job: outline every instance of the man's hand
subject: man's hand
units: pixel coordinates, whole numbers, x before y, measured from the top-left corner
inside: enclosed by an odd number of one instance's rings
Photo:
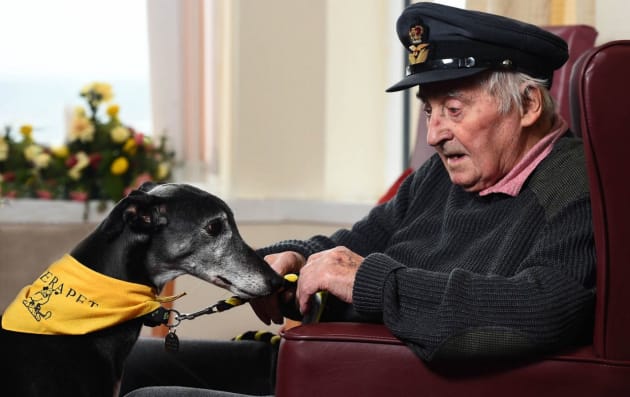
[[[297,296],[300,312],[305,314],[309,309],[309,305],[310,297],[319,291],[327,291],[343,301],[348,303],[352,303],[352,293],[357,271],[364,258],[345,247],[340,246],[329,250],[324,251],[311,255],[305,265],[301,268],[297,291]]]
[[[272,322],[276,324],[282,324],[284,319],[280,309],[280,302],[287,304],[291,304],[295,299],[293,292],[282,289],[271,295],[251,300],[250,304],[258,317],[261,321],[268,325]],[[289,273],[299,273],[306,261],[302,255],[296,252],[289,251],[270,255],[264,258],[277,273],[283,276]]]

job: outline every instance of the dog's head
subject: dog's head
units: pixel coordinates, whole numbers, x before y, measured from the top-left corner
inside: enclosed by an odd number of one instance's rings
[[[142,247],[146,271],[152,283],[160,289],[168,281],[182,274],[189,274],[224,288],[245,299],[270,294],[282,284],[282,278],[241,238],[231,210],[225,202],[210,193],[186,184],[168,184],[156,185],[148,182],[119,202],[102,225],[112,239],[122,236]]]

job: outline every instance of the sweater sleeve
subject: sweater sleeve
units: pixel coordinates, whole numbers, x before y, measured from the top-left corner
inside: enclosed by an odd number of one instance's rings
[[[315,253],[339,246],[344,246],[362,256],[366,256],[374,252],[381,252],[385,250],[393,233],[395,233],[400,222],[404,218],[414,191],[415,181],[422,180],[429,166],[428,164],[409,176],[401,185],[397,193],[390,201],[374,207],[367,216],[355,223],[350,230],[341,228],[329,237],[320,235],[315,236],[307,240],[286,240],[258,249],[258,253],[263,256],[284,251],[293,251],[298,252],[306,258]],[[429,162],[434,164],[434,160]]]

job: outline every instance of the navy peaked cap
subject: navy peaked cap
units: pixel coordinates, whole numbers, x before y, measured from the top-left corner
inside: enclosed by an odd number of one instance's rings
[[[534,25],[508,18],[483,12],[466,10],[434,3],[420,2],[408,6],[397,20],[397,33],[402,44],[409,53],[409,64],[406,77],[386,91],[392,92],[423,84],[467,77],[489,69],[519,71],[531,76],[551,80],[554,70],[562,66],[568,58],[568,44],[561,38]]]

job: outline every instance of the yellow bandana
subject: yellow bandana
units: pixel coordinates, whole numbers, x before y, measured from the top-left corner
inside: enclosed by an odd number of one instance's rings
[[[70,255],[66,254],[61,259],[54,263],[31,285],[24,287],[13,302],[7,307],[2,317],[2,328],[13,331],[37,334],[53,334],[80,335],[106,328],[149,313],[159,308],[161,302],[165,300],[156,296],[152,288],[144,285],[128,282],[109,277],[84,266]]]

